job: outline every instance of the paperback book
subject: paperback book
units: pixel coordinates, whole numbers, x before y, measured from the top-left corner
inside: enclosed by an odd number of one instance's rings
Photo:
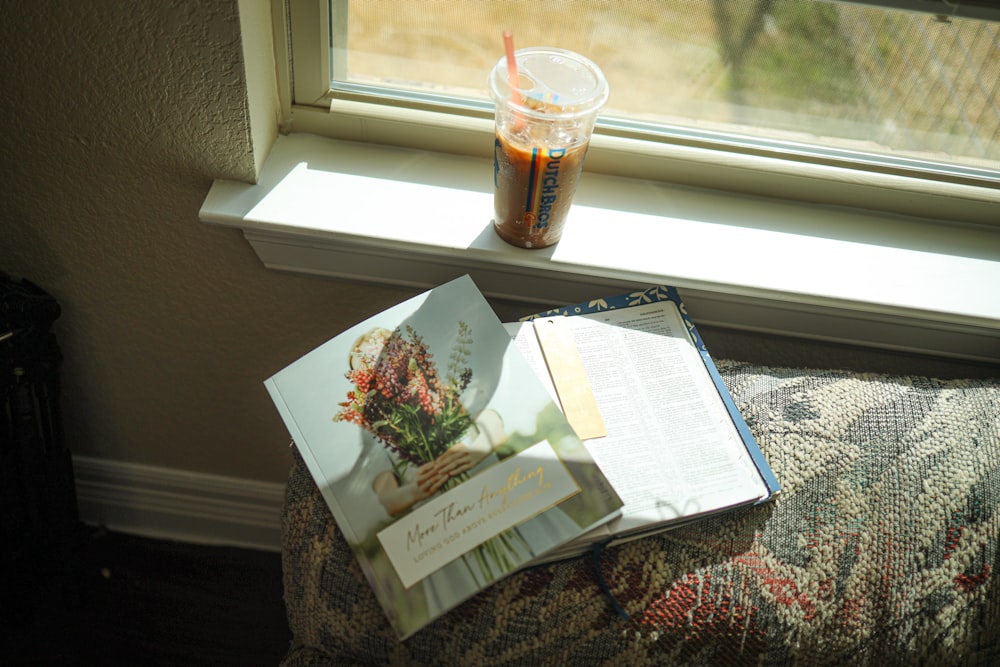
[[[403,639],[490,585],[620,516],[623,502],[561,410],[552,393],[467,275],[384,311],[343,332],[266,380],[266,387],[307,466],[398,636]]]

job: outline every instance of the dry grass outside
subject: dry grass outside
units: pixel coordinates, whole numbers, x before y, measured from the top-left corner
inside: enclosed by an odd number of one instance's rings
[[[485,77],[502,55],[502,30],[512,29],[518,47],[547,45],[576,51],[594,60],[605,72],[612,91],[605,114],[810,142],[827,142],[865,150],[889,150],[1000,167],[1000,114],[997,110],[999,53],[997,25],[958,20],[942,29],[933,17],[803,0],[761,0],[739,3],[703,0],[618,2],[614,0],[508,0],[502,3],[467,0],[386,1],[354,0],[350,2],[348,71],[352,80],[487,98]]]
[[[349,32],[351,76],[368,81],[386,81],[423,88],[425,81],[447,82],[446,88],[470,91],[485,99],[487,74],[503,54],[502,31],[512,29],[517,47],[548,46],[579,52],[599,64],[611,83],[610,108],[632,111],[661,107],[664,97],[701,97],[720,86],[725,72],[717,50],[713,17],[698,3],[622,3],[604,0],[549,0],[544,2],[517,0],[502,3],[437,0],[422,2],[369,2],[364,0],[351,2]],[[649,85],[615,86],[615,81],[644,81]]]

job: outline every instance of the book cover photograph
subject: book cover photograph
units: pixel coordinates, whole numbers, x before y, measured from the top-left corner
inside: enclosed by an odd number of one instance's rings
[[[269,378],[265,385],[295,443],[399,637],[404,638],[484,588],[619,516],[622,501],[548,390],[467,275],[396,305],[345,331]]]

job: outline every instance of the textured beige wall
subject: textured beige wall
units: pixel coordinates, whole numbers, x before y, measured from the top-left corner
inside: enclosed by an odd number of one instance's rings
[[[197,213],[214,177],[253,179],[252,142],[268,132],[251,132],[236,0],[48,3],[23,1],[5,3],[0,39],[5,85],[0,104],[3,120],[0,201],[0,270],[32,279],[57,297],[64,308],[56,330],[65,354],[63,403],[67,436],[75,454],[267,481],[283,481],[287,470],[286,433],[261,384],[266,377],[343,328],[403,298],[411,292],[286,275],[264,269],[238,232],[200,224]],[[722,332],[702,332],[722,355],[779,363],[855,365],[878,370],[883,357],[819,347]],[[923,367],[912,360],[891,357],[886,368]],[[509,304],[500,316],[513,317],[529,311]]]
[[[62,375],[66,433],[75,454],[268,481],[283,481],[287,470],[287,436],[261,384],[269,375],[330,335],[410,293],[281,274],[263,268],[240,233],[200,224],[197,213],[214,177],[253,179],[254,172],[236,0],[217,1],[143,0],[132,2],[5,2],[0,38],[4,74],[0,225],[0,270],[31,279],[56,296],[64,309],[56,329],[65,357]]]

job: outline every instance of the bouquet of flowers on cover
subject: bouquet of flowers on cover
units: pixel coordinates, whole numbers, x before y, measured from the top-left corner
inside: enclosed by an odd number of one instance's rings
[[[360,338],[352,349],[350,369],[345,375],[354,385],[333,420],[354,423],[372,434],[397,457],[396,475],[408,466],[419,467],[434,461],[462,439],[475,423],[460,399],[472,378],[472,370],[466,365],[472,343],[471,328],[459,320],[457,341],[451,351],[446,378],[439,375],[434,359],[422,337],[409,324],[402,330],[374,329]],[[518,552],[527,553],[531,549],[513,528],[484,543],[471,552],[481,578],[488,583],[516,566]],[[468,471],[451,475],[441,488],[445,491],[469,479]]]

